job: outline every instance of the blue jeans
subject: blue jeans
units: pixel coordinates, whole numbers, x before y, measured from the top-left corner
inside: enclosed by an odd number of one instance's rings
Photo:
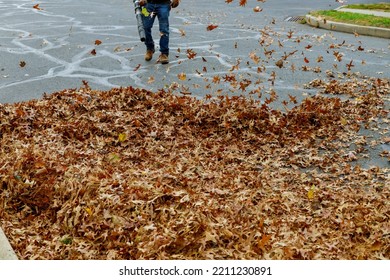
[[[145,41],[146,49],[155,51],[154,41],[152,35],[152,29],[156,16],[158,19],[159,23],[160,39],[159,43],[160,47],[160,53],[168,55],[169,53],[169,22],[170,8],[171,10],[170,4],[157,4],[147,3],[145,7],[149,13],[149,16],[143,16],[143,22],[146,36]]]

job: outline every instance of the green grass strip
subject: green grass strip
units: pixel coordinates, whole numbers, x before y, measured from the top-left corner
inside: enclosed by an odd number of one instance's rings
[[[367,15],[355,13],[345,12],[341,12],[333,10],[325,11],[315,11],[310,13],[311,15],[316,16],[320,16],[330,21],[341,22],[359,25],[386,28],[390,28],[390,18],[374,16],[372,15]]]
[[[356,9],[374,10],[381,11],[390,12],[390,3],[377,3],[375,4],[351,4],[346,6],[345,8]]]

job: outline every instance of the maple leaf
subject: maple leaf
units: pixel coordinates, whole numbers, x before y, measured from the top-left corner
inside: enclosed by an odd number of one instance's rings
[[[207,31],[211,31],[217,28],[218,26],[219,25],[215,25],[211,24],[207,26]]]
[[[24,61],[20,61],[19,64],[20,67],[22,68],[26,66],[26,62]]]
[[[95,56],[97,54],[96,49],[93,49],[90,53]]]
[[[102,44],[102,41],[98,40],[95,40],[95,45],[99,45]]]

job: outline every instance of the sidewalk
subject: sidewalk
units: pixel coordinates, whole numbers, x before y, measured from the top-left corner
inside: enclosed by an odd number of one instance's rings
[[[0,260],[18,260],[18,259],[9,242],[1,228],[0,226]]]
[[[319,28],[348,33],[356,33],[360,35],[372,36],[377,37],[390,39],[390,29],[386,28],[382,28],[369,26],[356,25],[347,23],[336,22],[327,20],[327,21],[322,20],[324,19],[318,18],[308,14],[306,17],[306,22],[310,25]],[[351,9],[341,7],[337,9],[337,11],[358,13],[390,18],[390,13],[388,12],[375,11],[371,10]]]
[[[336,10],[345,12],[349,12],[363,14],[378,16],[382,17],[386,17],[390,18],[390,13],[388,12],[376,11],[372,10],[354,9],[339,7],[341,8],[336,9]]]

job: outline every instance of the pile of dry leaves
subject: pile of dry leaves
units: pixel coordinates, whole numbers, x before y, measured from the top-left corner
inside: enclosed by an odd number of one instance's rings
[[[162,91],[154,93],[134,88],[113,89],[105,92],[92,90],[86,85],[81,89],[58,92],[39,100],[9,105],[0,105],[0,222],[20,259],[386,259],[390,258],[389,169],[381,167],[363,168],[356,162],[367,147],[369,139],[359,134],[360,127],[379,129],[378,123],[389,123],[384,101],[389,95],[389,80],[367,79],[354,90],[354,96],[343,101],[336,96],[309,97],[289,111],[274,110],[261,102],[242,97],[222,97],[200,100],[186,96],[178,96]],[[313,81],[312,86],[333,94],[345,86],[337,82]],[[384,134],[376,143],[386,144],[390,139]]]

